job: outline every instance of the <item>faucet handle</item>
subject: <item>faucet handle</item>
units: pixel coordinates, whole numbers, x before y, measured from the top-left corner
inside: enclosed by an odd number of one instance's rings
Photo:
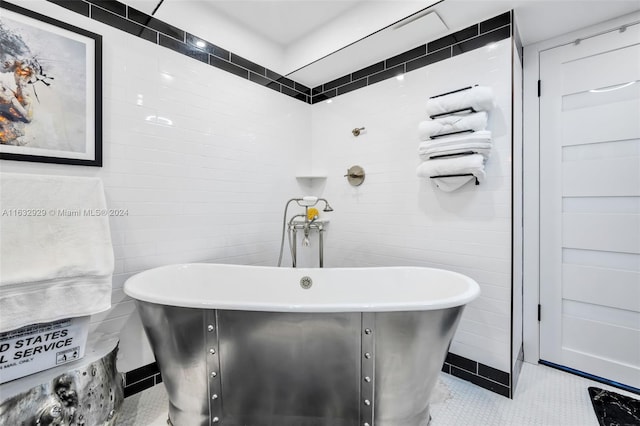
[[[365,178],[365,173],[362,167],[356,165],[351,167],[347,170],[347,174],[344,175],[352,186],[358,186],[362,184]]]

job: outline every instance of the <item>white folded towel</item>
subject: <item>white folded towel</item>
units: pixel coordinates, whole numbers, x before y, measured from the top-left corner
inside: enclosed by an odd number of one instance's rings
[[[465,174],[473,174],[481,183],[485,178],[484,169],[484,159],[482,155],[478,154],[474,154],[464,156],[430,160],[422,162],[417,169],[417,176],[429,178],[435,176]]]
[[[492,135],[490,130],[482,130],[471,133],[455,134],[434,139],[430,139],[420,142],[419,149],[434,148],[438,147],[443,148],[464,143],[490,143]]]
[[[491,88],[484,86],[475,86],[469,89],[429,99],[426,106],[427,114],[431,116],[442,114],[471,107],[476,111],[491,111],[494,107],[494,96]]]
[[[435,156],[454,154],[468,152],[474,152],[482,155],[486,160],[489,156],[491,145],[491,132],[484,130],[471,133],[459,134],[447,136],[431,140],[431,139],[420,142],[418,152],[421,159],[427,160]]]
[[[486,111],[477,112],[465,115],[452,115],[434,119],[422,121],[419,125],[419,134],[420,140],[428,140],[433,136],[469,130],[477,131],[486,129],[488,116]]]
[[[94,314],[109,309],[111,305],[111,292],[114,261],[106,204],[102,182],[96,178],[31,175],[1,173],[0,178],[0,333],[32,324]]]
[[[419,157],[423,160],[427,160],[439,158],[444,158],[441,156],[453,156],[457,154],[465,154],[470,152],[482,155],[485,160],[489,158],[491,150],[491,143],[462,143],[460,144],[451,146],[445,149],[443,148],[428,148],[419,150]]]

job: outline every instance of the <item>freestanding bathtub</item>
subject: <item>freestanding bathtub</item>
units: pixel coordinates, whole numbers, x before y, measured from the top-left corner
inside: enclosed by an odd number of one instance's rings
[[[422,426],[429,423],[429,399],[465,304],[479,296],[479,287],[472,279],[456,273],[437,269],[410,267],[302,269],[209,264],[184,264],[156,268],[133,276],[125,283],[124,292],[134,298],[168,393],[170,422],[176,426],[216,425],[247,426]]]

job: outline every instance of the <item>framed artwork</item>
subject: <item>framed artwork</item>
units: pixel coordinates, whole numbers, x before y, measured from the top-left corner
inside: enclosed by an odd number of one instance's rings
[[[95,166],[102,166],[102,36],[3,1],[0,4],[0,159]]]

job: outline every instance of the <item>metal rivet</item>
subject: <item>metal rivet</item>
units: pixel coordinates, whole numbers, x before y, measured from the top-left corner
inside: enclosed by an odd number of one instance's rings
[[[214,330],[214,326],[212,325],[208,325],[207,329],[210,333],[211,332]]]
[[[217,394],[213,394],[212,397],[213,401],[214,400],[218,399],[218,395]]]
[[[366,399],[365,398],[364,403],[365,405],[370,406],[371,404],[370,400]]]
[[[368,376],[367,375],[364,379],[364,381],[368,383],[371,382],[371,378]]]
[[[212,373],[211,371],[211,376],[215,378],[217,375],[217,374],[214,370]]]
[[[370,328],[366,328],[365,330],[365,334],[369,335],[370,333],[371,335],[372,331]]]
[[[219,418],[218,417],[214,417],[212,420],[213,423],[217,423],[219,422]]]
[[[370,359],[371,358],[371,354],[368,352],[367,351],[364,355],[364,356],[366,359]]]
[[[216,352],[214,348],[211,348],[209,352],[210,352],[210,354],[214,355]]]
[[[366,422],[362,425],[365,426],[370,426],[369,423]]]

